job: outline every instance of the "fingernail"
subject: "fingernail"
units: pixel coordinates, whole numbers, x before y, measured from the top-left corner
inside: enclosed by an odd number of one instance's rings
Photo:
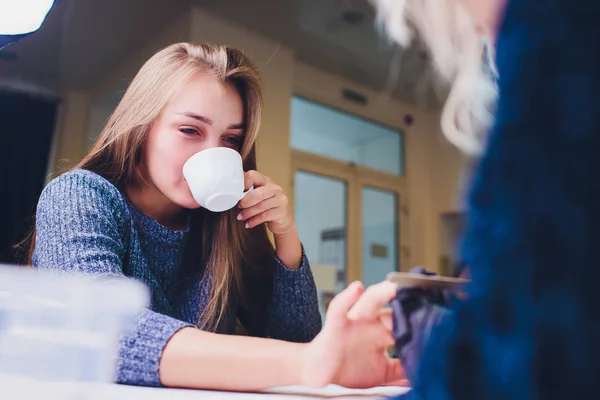
[[[249,228],[249,223],[246,223],[245,226],[245,228]]]
[[[361,286],[361,282],[359,281],[356,281],[352,282],[349,286],[349,287],[351,290],[355,290],[359,288]]]
[[[240,212],[237,216],[237,220],[242,220],[242,215]]]

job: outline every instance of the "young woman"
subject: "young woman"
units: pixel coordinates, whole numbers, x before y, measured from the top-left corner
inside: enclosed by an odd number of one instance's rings
[[[478,43],[481,32],[486,31],[495,36],[499,94],[493,129],[488,133],[463,129],[446,131],[452,137],[456,132],[467,141],[477,142],[479,133],[485,141],[469,195],[467,226],[462,255],[469,268],[473,283],[468,299],[441,318],[425,343],[417,370],[409,372],[414,390],[406,397],[420,400],[473,399],[581,399],[597,397],[600,390],[597,367],[600,356],[600,323],[597,298],[600,291],[600,267],[597,260],[597,249],[600,242],[600,157],[600,46],[600,2],[591,0],[407,0],[386,3],[389,7],[383,17],[393,26],[392,37],[403,41],[409,26],[417,29],[430,48],[433,58],[454,84],[468,61],[478,59],[464,56],[462,43]],[[455,55],[440,52],[436,38],[451,45]],[[428,329],[429,322],[425,317],[418,328]],[[445,25],[433,24],[443,14]],[[465,98],[463,104],[479,100]]]
[[[349,386],[371,386],[402,378],[400,365],[384,356],[384,348],[392,342],[388,320],[380,316],[379,310],[393,295],[393,285],[381,284],[366,292],[356,283],[337,297],[322,331],[315,286],[285,194],[272,180],[256,171],[255,146],[263,106],[257,70],[243,53],[229,47],[181,43],[169,46],[154,56],[140,69],[90,152],[75,168],[50,182],[41,195],[37,209],[32,264],[38,268],[132,277],[145,283],[151,291],[151,308],[143,312],[121,340],[117,379],[120,383],[239,390],[251,390],[286,384],[321,385],[334,382]],[[185,161],[197,151],[222,145],[240,152],[244,162],[246,188],[255,187],[233,210],[215,214],[201,208],[194,200],[181,172]],[[234,336],[237,320],[251,337]],[[275,250],[267,235],[267,228],[274,234]]]

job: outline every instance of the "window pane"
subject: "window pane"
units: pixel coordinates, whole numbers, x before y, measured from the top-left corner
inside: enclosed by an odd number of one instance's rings
[[[293,97],[291,115],[291,146],[295,149],[343,161],[351,162],[375,169],[398,175],[403,174],[403,144],[401,132],[390,128],[310,101],[297,97]]]
[[[362,230],[363,252],[363,281],[366,286],[377,283],[385,279],[388,273],[399,270],[398,265],[398,208],[397,197],[395,193],[383,190],[365,187],[362,191],[362,211],[363,225]]]
[[[295,200],[294,204],[295,218],[301,240],[310,263],[320,296],[321,311],[325,311],[329,300],[346,285],[346,205],[347,188],[344,181],[301,171],[296,171],[295,176]]]

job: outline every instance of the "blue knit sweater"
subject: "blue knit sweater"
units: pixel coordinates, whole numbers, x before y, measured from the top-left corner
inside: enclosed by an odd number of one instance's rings
[[[477,167],[469,197],[467,225],[462,254],[470,269],[473,281],[469,300],[456,307],[431,334],[421,358],[420,366],[413,381],[413,391],[404,399],[419,400],[554,400],[599,398],[600,392],[598,365],[600,358],[600,325],[598,295],[600,291],[600,263],[598,257],[600,233],[600,2],[596,0],[509,0],[497,45],[500,95],[495,124],[486,150]]]
[[[108,275],[123,275],[139,280],[147,285],[151,294],[151,306],[137,316],[134,327],[122,336],[116,381],[120,383],[155,386],[160,386],[158,368],[162,352],[169,339],[182,328],[197,325],[201,311],[205,308],[210,298],[210,279],[202,279],[204,271],[201,267],[195,268],[196,273],[189,275],[190,268],[185,268],[182,258],[189,231],[171,231],[138,210],[119,189],[101,176],[86,170],[77,170],[64,174],[50,182],[44,190],[38,204],[36,219],[36,245],[32,261],[34,266],[40,268]],[[310,341],[322,329],[315,284],[305,254],[299,270],[288,270],[278,259],[274,277],[272,298],[264,331],[266,336],[284,340],[300,342]],[[233,334],[236,328],[237,307],[235,299],[217,327],[218,333]]]

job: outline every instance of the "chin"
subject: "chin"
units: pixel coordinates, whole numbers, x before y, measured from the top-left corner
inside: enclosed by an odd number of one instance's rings
[[[197,209],[201,207],[195,200],[189,188],[185,182],[183,183],[186,185],[178,185],[172,192],[172,201],[177,204],[177,205],[186,209]]]
[[[184,208],[192,210],[201,208],[201,207],[195,200],[191,199],[180,203],[180,205]]]
[[[202,207],[195,201],[195,200],[191,194],[186,194],[178,196],[176,203],[179,206],[186,209],[198,209]]]

